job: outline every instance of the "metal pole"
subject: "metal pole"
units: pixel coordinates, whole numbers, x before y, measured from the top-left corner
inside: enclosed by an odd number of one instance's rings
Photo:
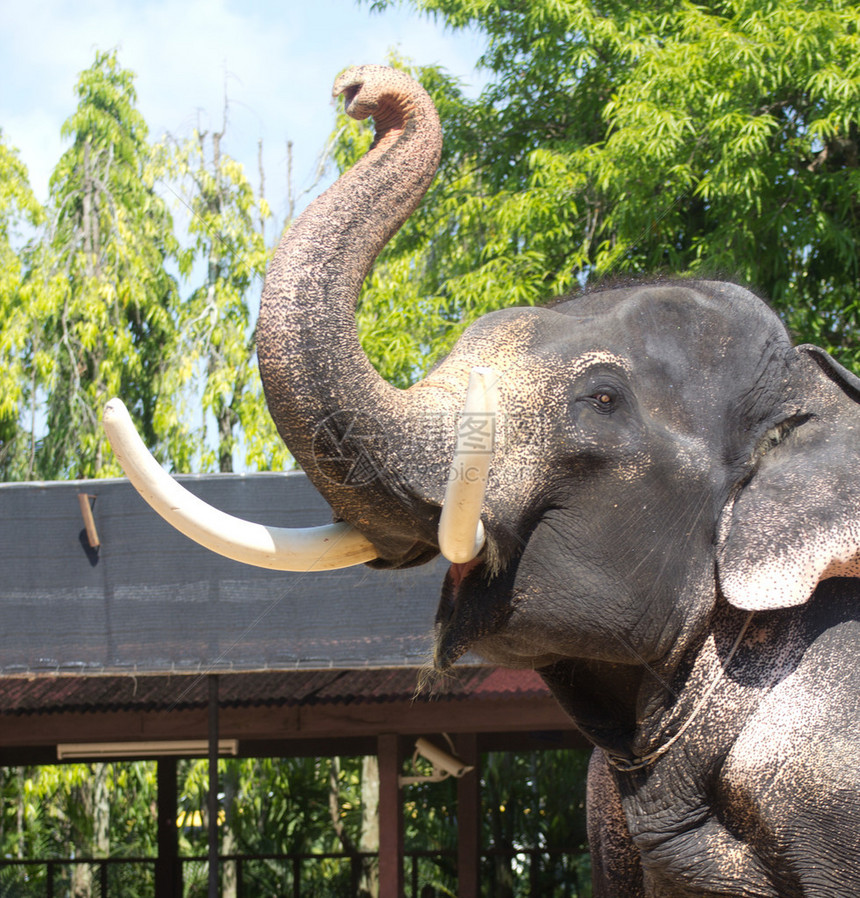
[[[219,737],[218,704],[219,684],[217,675],[208,675],[209,693],[208,774],[208,898],[219,898],[219,874],[218,813],[219,809],[218,792],[219,785],[218,772],[218,745]]]

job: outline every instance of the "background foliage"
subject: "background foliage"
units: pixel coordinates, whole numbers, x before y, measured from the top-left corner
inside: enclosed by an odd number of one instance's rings
[[[101,410],[111,396],[122,396],[152,452],[173,470],[233,470],[234,458],[243,466],[283,466],[287,457],[267,416],[253,362],[252,299],[261,282],[268,255],[262,232],[270,213],[264,197],[256,195],[242,167],[219,148],[226,129],[214,135],[200,134],[180,145],[167,136],[156,145],[148,142],[148,129],[137,108],[133,73],[120,67],[116,52],[98,52],[92,67],[81,73],[76,90],[79,104],[62,128],[70,144],[52,174],[47,205],[42,209],[27,185],[26,169],[12,149],[0,144],[0,173],[9,177],[0,194],[0,252],[3,261],[0,300],[3,328],[0,344],[3,396],[0,402],[0,475],[4,479],[54,479],[109,476],[121,474],[100,427]],[[185,241],[176,239],[171,205],[185,226]],[[180,303],[180,286],[189,294]]]
[[[424,205],[387,248],[365,293],[362,310],[368,350],[372,353],[396,296],[419,299],[429,313],[410,321],[411,351],[379,362],[407,381],[443,353],[465,322],[488,310],[516,303],[534,303],[600,279],[665,273],[738,278],[773,302],[800,340],[819,343],[853,368],[860,367],[860,169],[860,7],[846,0],[748,0],[634,3],[626,0],[532,0],[528,3],[481,0],[413,0],[410,5],[444,19],[452,28],[472,26],[487,33],[487,49],[481,61],[488,81],[479,98],[470,101],[446,74],[428,67],[414,70],[440,106],[445,135],[443,167]],[[363,146],[354,126],[345,124],[344,164]]]
[[[292,864],[273,855],[336,853],[373,850],[362,845],[367,759],[348,757],[293,759],[233,759],[219,762],[221,789],[219,817],[222,855],[266,855],[244,863],[243,881],[246,895],[292,895]],[[491,753],[482,757],[483,848],[487,855],[481,879],[487,898],[520,898],[526,896],[588,898],[590,881],[584,822],[584,783],[588,751],[547,751],[527,754]],[[76,764],[0,770],[0,856],[7,858],[155,858],[156,850],[156,763],[140,761],[92,765]],[[405,848],[426,855],[417,860],[419,885],[438,898],[456,896],[456,784],[450,781],[412,785],[404,791]],[[179,805],[177,821],[185,898],[207,895],[207,762],[189,759],[178,764]],[[349,860],[326,858],[302,862],[302,894],[333,898],[352,895]],[[142,896],[154,894],[154,865],[137,862],[109,867],[109,894]],[[34,898],[45,893],[45,867],[0,867],[0,893],[9,898]],[[79,898],[98,893],[98,875],[89,865],[65,864],[54,877],[57,893]],[[235,896],[235,864],[225,860],[221,866],[221,893],[224,898]],[[373,863],[369,862],[361,883],[367,895],[376,895]],[[411,882],[411,861],[407,860],[406,879]]]

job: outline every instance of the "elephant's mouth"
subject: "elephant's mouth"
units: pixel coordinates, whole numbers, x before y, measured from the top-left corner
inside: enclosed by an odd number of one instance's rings
[[[509,590],[505,588],[505,573],[491,579],[484,558],[480,557],[464,564],[452,564],[445,577],[436,617],[434,665],[438,671],[444,672],[480,641],[498,632],[510,618],[511,606],[508,598]]]

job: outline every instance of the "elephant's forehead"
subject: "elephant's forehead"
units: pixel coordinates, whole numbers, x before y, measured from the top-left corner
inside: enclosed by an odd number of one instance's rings
[[[707,293],[684,286],[663,286],[659,285],[610,291],[564,303],[555,310],[566,323],[565,337],[573,345],[582,341],[600,340],[602,344],[626,353],[638,360],[662,356],[689,360],[691,364],[723,358],[728,349],[747,355],[775,340],[787,341],[787,334],[777,316],[755,296],[732,285],[717,285],[713,293]]]
[[[524,308],[505,310],[485,316],[465,333],[459,349],[499,368],[501,373],[528,370],[533,378],[574,377],[593,366],[612,365],[639,379],[648,378],[659,384],[676,381],[678,386],[724,379],[727,375],[736,381],[743,373],[743,365],[750,365],[750,376],[765,348],[788,340],[780,322],[765,305],[747,293],[749,300],[705,295],[686,287],[653,287],[612,291],[565,303],[555,308]]]

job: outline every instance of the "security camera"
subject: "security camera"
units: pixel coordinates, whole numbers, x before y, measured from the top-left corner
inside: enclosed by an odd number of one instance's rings
[[[415,743],[416,750],[421,756],[430,761],[434,768],[442,771],[458,779],[475,768],[467,765],[460,759],[439,748],[425,738],[421,737]]]
[[[433,773],[429,775],[405,777],[401,775],[399,782],[401,786],[421,782],[439,782],[451,776],[459,778],[474,770],[474,766],[467,765],[462,760],[438,747],[425,738],[421,737],[416,740],[413,758],[413,766],[419,755],[431,763],[433,768]],[[453,752],[453,745],[449,737],[443,734],[448,742]]]

